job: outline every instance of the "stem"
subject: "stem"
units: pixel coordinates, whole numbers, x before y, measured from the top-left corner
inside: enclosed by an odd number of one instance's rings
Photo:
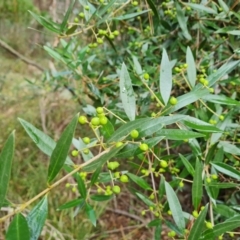
[[[108,152],[109,152],[110,149],[107,149],[83,164],[79,165],[72,171],[56,182],[47,188],[31,199],[17,208],[12,212],[1,218],[0,219],[0,223],[14,215],[22,211],[35,201],[49,192],[54,188],[64,181],[70,176],[74,174],[79,171],[79,170],[85,166],[86,166],[95,161],[100,157]]]

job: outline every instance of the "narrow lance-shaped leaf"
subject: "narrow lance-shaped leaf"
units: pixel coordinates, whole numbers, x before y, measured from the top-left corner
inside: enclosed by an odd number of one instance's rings
[[[187,47],[186,59],[187,67],[187,72],[188,80],[190,84],[191,87],[194,87],[196,82],[196,67],[194,58],[191,50],[190,47]]]
[[[172,85],[172,65],[170,61],[169,60],[167,53],[165,49],[163,49],[161,64],[160,69],[160,93],[165,104],[165,105],[167,104],[171,93]]]
[[[50,183],[57,175],[63,166],[66,158],[68,154],[69,149],[71,145],[73,137],[77,123],[78,117],[78,113],[72,120],[66,128],[62,134],[56,145],[56,146],[53,151],[50,160],[50,164],[48,170],[48,183]]]
[[[119,74],[120,80],[119,85],[120,83],[120,95],[124,110],[130,121],[133,121],[135,118],[136,106],[136,102],[134,93],[130,76],[129,75],[126,65],[123,62],[121,70]]]
[[[184,36],[187,40],[191,40],[192,38],[188,31],[187,26],[187,19],[184,15],[184,12],[180,5],[176,2],[175,4],[176,4],[177,15],[177,19],[180,27],[182,30],[182,32]]]
[[[192,202],[195,209],[198,209],[200,203],[202,198],[203,191],[202,186],[203,188],[202,174],[203,168],[201,162],[197,159],[196,161],[195,172],[192,187]]]
[[[205,224],[205,220],[208,209],[208,205],[203,208],[205,209],[203,209],[194,223],[194,224],[191,229],[190,232],[189,237],[188,235],[188,240],[194,240],[199,239],[199,235],[200,237]]]
[[[11,133],[2,149],[0,156],[0,210],[3,205],[4,204],[7,191],[11,173],[12,162],[14,154],[14,145],[15,147],[14,140],[14,133],[15,132]]]
[[[185,227],[185,221],[181,205],[178,199],[176,194],[173,189],[168,182],[165,181],[165,187],[167,199],[169,206],[170,209],[172,213],[173,218],[176,224],[180,229],[184,229]]]
[[[14,218],[10,224],[6,234],[6,240],[25,240],[30,239],[30,234],[27,222],[24,216],[20,213],[17,213]]]
[[[88,204],[86,204],[86,213],[89,219],[94,226],[96,226],[96,215],[94,209]]]
[[[67,22],[72,11],[73,7],[75,3],[75,0],[71,0],[70,4],[69,5],[68,9],[65,15],[61,24],[61,31],[63,31],[67,24]]]
[[[48,203],[47,196],[46,196],[31,210],[26,219],[29,227],[30,229],[30,240],[35,240],[39,239],[41,232],[46,220],[48,212]]]
[[[222,173],[238,180],[240,180],[240,171],[236,170],[236,168],[234,168],[227,164],[221,162],[217,162],[215,163],[211,163],[212,166],[217,170]]]
[[[50,137],[43,132],[38,129],[31,124],[24,120],[20,118],[18,118],[18,119],[25,130],[29,136],[37,146],[42,152],[49,156],[51,156],[52,152],[56,145],[56,142]],[[68,157],[67,156],[65,163],[70,165],[74,165],[73,164],[72,160]]]

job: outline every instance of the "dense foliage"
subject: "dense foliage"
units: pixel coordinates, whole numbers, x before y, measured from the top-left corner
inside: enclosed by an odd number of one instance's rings
[[[57,23],[31,12],[32,16],[48,30],[58,35],[59,43],[55,48],[49,44],[42,46],[54,60],[57,71],[47,72],[43,84],[48,84],[54,89],[67,88],[81,105],[81,113],[74,116],[57,142],[23,119],[18,119],[27,133],[41,151],[50,156],[47,178],[48,187],[35,198],[17,208],[15,212],[1,218],[0,222],[16,214],[6,234],[6,239],[15,239],[18,234],[25,239],[37,239],[40,234],[47,215],[47,194],[70,176],[74,177],[76,184],[67,183],[66,187],[79,192],[79,196],[59,207],[59,210],[75,208],[84,212],[95,227],[97,219],[93,206],[93,201],[106,201],[116,197],[121,191],[122,185],[127,185],[131,193],[146,205],[138,214],[150,215],[152,219],[147,226],[155,228],[154,239],[161,239],[162,226],[167,225],[169,229],[168,236],[173,239],[223,239],[224,235],[240,234],[236,230],[240,225],[239,205],[237,204],[240,175],[239,166],[239,105],[239,56],[240,50],[238,45],[240,33],[238,26],[240,18],[239,7],[234,1],[163,1],[143,1],[103,0],[95,1],[79,0],[77,4],[72,0],[61,22]],[[14,144],[14,132],[7,140],[0,156],[0,207],[10,204],[5,198],[10,175]],[[39,197],[43,197],[26,218],[20,212]],[[191,193],[187,204],[180,199],[181,192],[189,188]],[[58,174],[63,167],[68,174],[63,178],[56,180]],[[82,136],[81,131],[85,127],[92,131],[88,136]],[[78,134],[74,137],[75,128]],[[229,198],[224,197],[225,192]]]

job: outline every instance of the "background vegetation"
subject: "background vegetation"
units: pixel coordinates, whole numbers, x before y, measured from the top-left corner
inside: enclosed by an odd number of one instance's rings
[[[234,1],[140,1],[79,1],[75,3],[63,0],[56,6],[54,1],[45,2],[45,6],[29,1],[7,1],[0,3],[1,33],[2,40],[10,45],[23,55],[39,64],[45,71],[26,64],[4,48],[0,48],[1,57],[0,76],[0,123],[3,130],[0,140],[1,150],[11,130],[16,129],[16,151],[7,198],[11,203],[18,204],[25,202],[35,196],[46,187],[46,171],[50,159],[38,150],[17,120],[18,116],[27,121],[57,141],[75,113],[80,112],[90,121],[97,116],[96,109],[100,106],[105,106],[104,111],[108,119],[107,129],[112,133],[131,120],[145,118],[156,119],[160,116],[170,116],[174,119],[172,114],[179,114],[194,118],[183,121],[173,119],[170,126],[166,123],[157,136],[164,136],[167,140],[154,143],[151,130],[144,129],[144,125],[136,125],[128,129],[140,131],[140,136],[131,147],[145,140],[152,149],[152,156],[133,150],[134,159],[129,158],[131,149],[124,149],[116,159],[120,165],[120,175],[129,172],[130,183],[125,184],[117,178],[115,184],[121,186],[121,193],[108,202],[91,202],[91,206],[95,211],[98,223],[96,228],[91,225],[95,220],[87,210],[77,214],[78,208],[56,211],[58,207],[85,194],[82,192],[78,193],[74,179],[69,178],[48,195],[49,210],[48,219],[42,233],[42,238],[65,239],[160,239],[160,233],[168,239],[194,239],[193,234],[202,235],[203,239],[224,239],[239,234],[238,192],[239,184],[239,85],[239,5]],[[96,141],[91,126],[77,127],[76,136],[91,138],[91,142]],[[185,233],[181,227],[181,221],[171,216],[182,216],[182,209],[187,220]],[[114,167],[104,167],[104,174],[116,172]],[[103,130],[100,143],[104,144],[109,137]],[[170,200],[176,196],[181,206],[175,206]],[[81,164],[81,157],[73,158],[76,164]],[[148,184],[157,186],[157,190],[149,190]],[[3,215],[11,210],[13,206],[4,208]],[[97,154],[102,148],[93,148],[92,153]],[[91,194],[96,194],[99,188],[91,188]],[[108,186],[102,179],[105,192]],[[174,130],[188,130],[186,134]],[[84,183],[89,186],[89,176]],[[23,214],[28,214],[29,209],[24,209]],[[2,225],[3,234],[7,226]],[[131,140],[123,138],[123,143]],[[64,176],[67,170],[59,175]],[[231,218],[230,223],[224,222]]]

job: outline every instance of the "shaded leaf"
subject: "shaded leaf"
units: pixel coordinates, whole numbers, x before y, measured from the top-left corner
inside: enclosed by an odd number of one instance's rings
[[[62,31],[64,30],[66,26],[70,15],[72,11],[73,7],[75,3],[75,0],[71,0],[70,5],[69,3],[68,9],[65,15],[61,24],[61,31]]]
[[[114,17],[113,20],[125,20],[133,18],[143,14],[147,12],[149,12],[149,10],[145,10],[143,11],[137,12],[129,14],[123,15],[118,17]]]
[[[87,190],[85,186],[85,183],[79,174],[75,175],[77,176],[77,180],[78,190],[82,198],[86,199],[87,195]]]
[[[202,177],[203,167],[201,163],[198,159],[196,159],[195,172],[193,180],[192,189],[192,201],[194,208],[194,209],[198,209],[200,203],[202,199],[203,191],[203,182]]]
[[[79,207],[80,205],[81,209],[85,204],[85,200],[81,198],[77,198],[79,199],[75,199],[68,202],[64,204],[57,208],[57,210],[62,210],[75,207],[77,206]]]
[[[126,173],[130,179],[142,188],[146,190],[151,190],[151,188],[148,184],[144,179],[137,176],[131,173]]]
[[[194,240],[199,239],[199,236],[201,236],[203,230],[205,225],[205,220],[208,210],[208,205],[206,205],[199,215],[195,222],[194,223],[190,231],[188,238],[188,240]]]
[[[86,204],[86,206],[85,210],[88,217],[92,224],[96,227],[96,215],[94,209],[90,206],[92,205]]]
[[[0,154],[0,210],[3,205],[4,205],[8,187],[9,181],[10,181],[11,173],[12,162],[14,154],[15,142],[15,135],[13,131],[9,136],[7,140],[4,145]]]
[[[176,2],[175,1],[177,13],[177,18],[179,25],[182,30],[182,32],[184,36],[187,40],[191,40],[192,38],[188,31],[187,26],[187,19],[184,15],[184,12],[180,5]]]
[[[103,195],[98,194],[94,195],[91,195],[90,197],[92,200],[101,202],[102,201],[106,201],[112,199],[114,195]]]
[[[50,163],[48,169],[48,183],[50,183],[57,175],[63,166],[68,153],[70,147],[72,142],[73,137],[77,123],[78,118],[78,114],[77,114],[68,125],[65,129],[57,143],[53,151],[50,159]]]

